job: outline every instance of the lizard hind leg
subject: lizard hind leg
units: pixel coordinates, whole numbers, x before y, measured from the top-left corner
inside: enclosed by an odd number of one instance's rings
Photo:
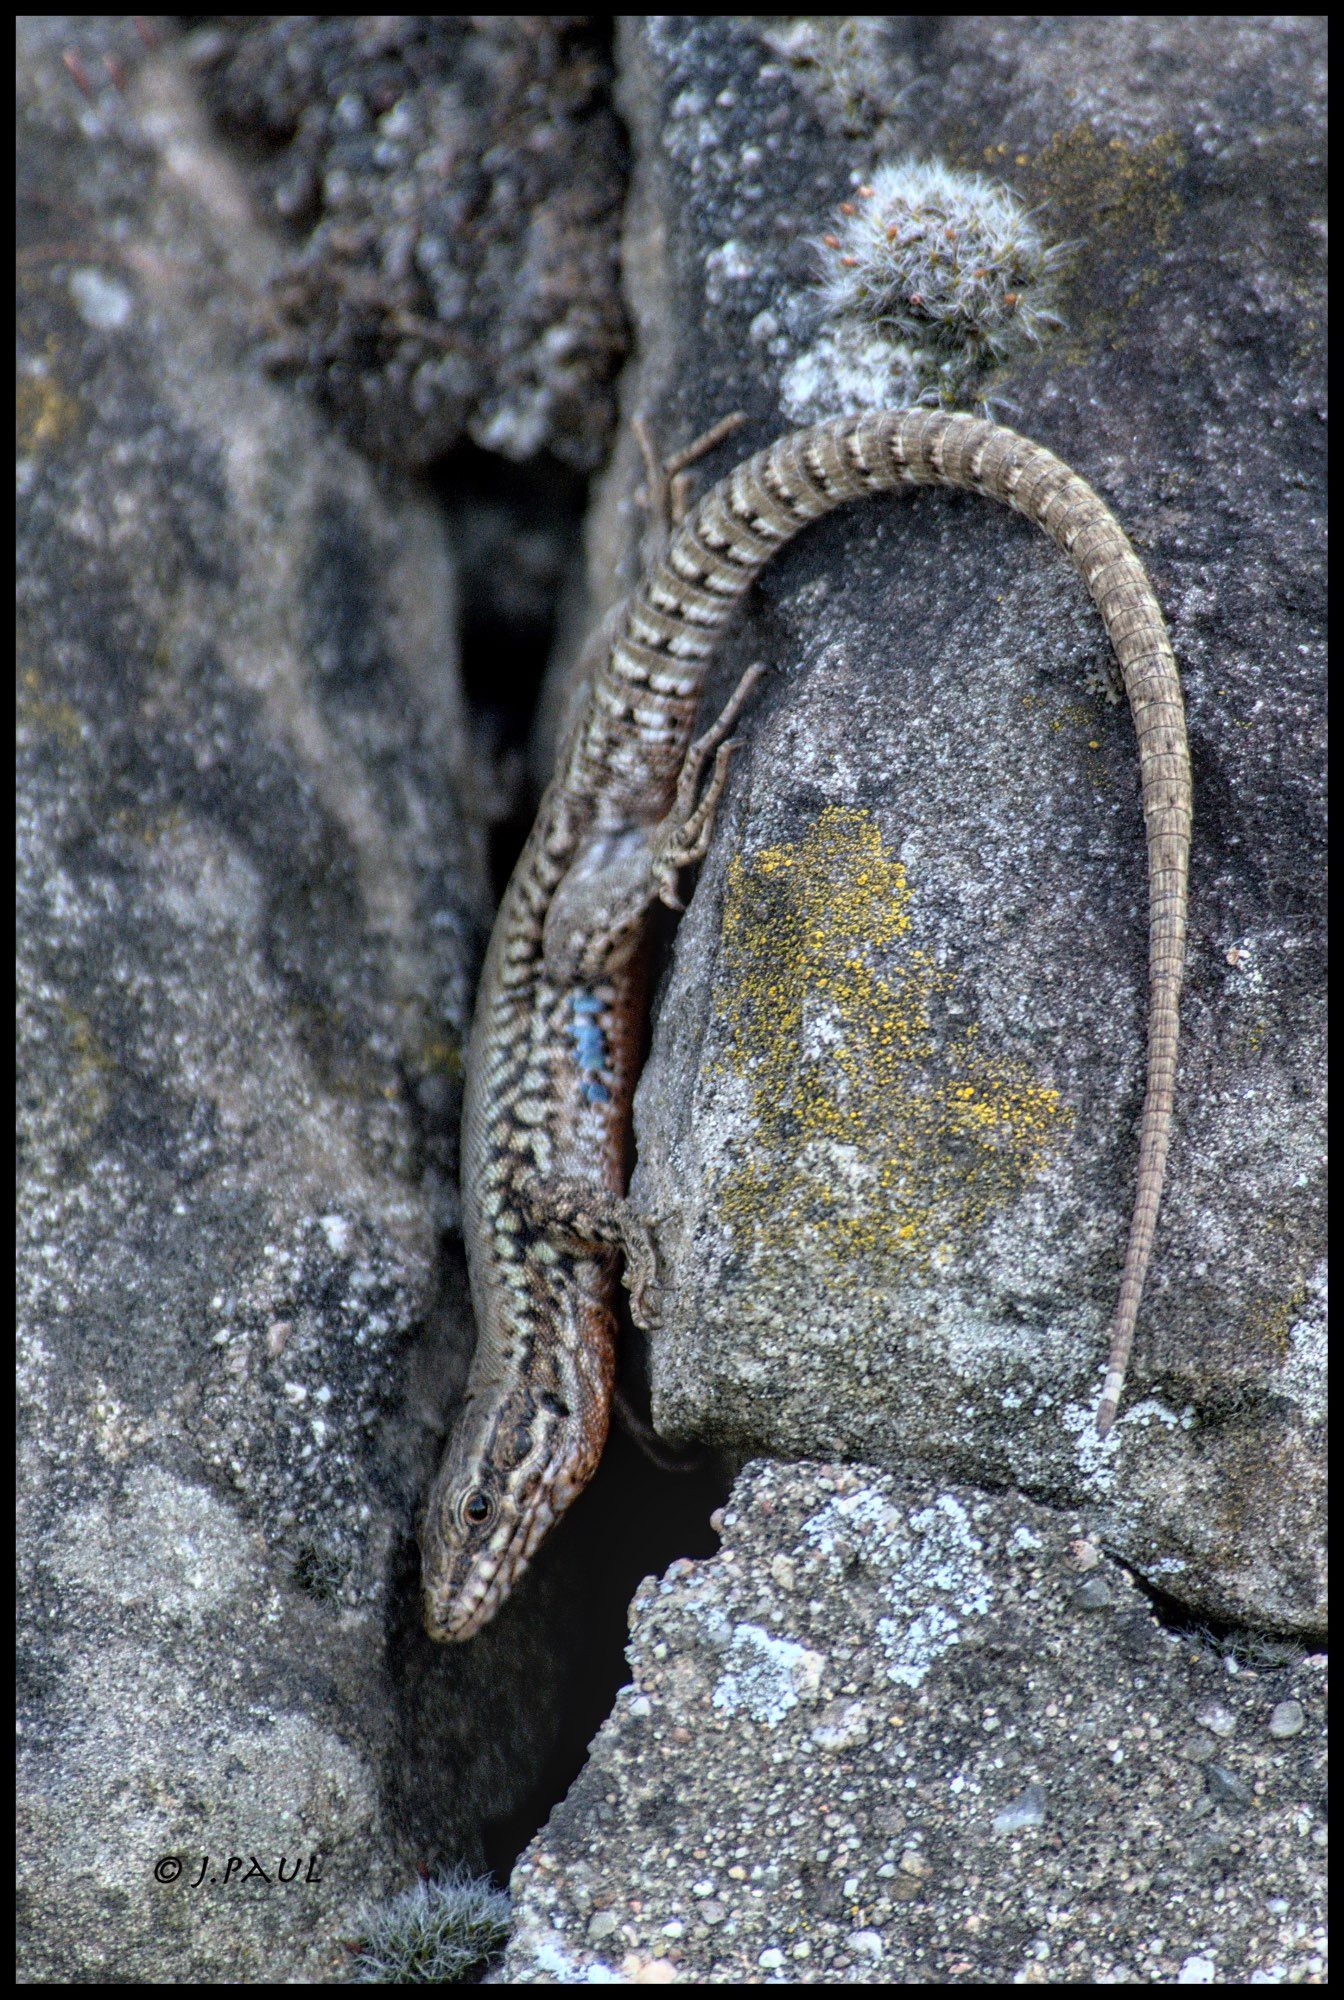
[[[660,553],[673,529],[680,525],[689,509],[690,493],[686,474],[689,467],[705,456],[747,420],[744,411],[733,411],[721,418],[680,451],[665,457],[659,455],[654,444],[650,426],[642,414],[632,418],[632,427],[645,467],[645,496],[652,534]]]
[[[528,1221],[559,1247],[574,1255],[593,1255],[605,1251],[618,1251],[625,1259],[625,1281],[630,1297],[631,1311],[638,1325],[647,1330],[660,1323],[659,1263],[654,1222],[637,1212],[627,1199],[598,1184],[569,1177],[553,1177],[543,1183],[521,1185],[515,1195]]]
[[[677,891],[680,869],[699,862],[707,851],[736,740],[728,733],[766,668],[756,662],[746,670],[718,719],[690,746],[682,765],[672,808],[663,820],[649,827],[595,828],[581,838],[573,861],[553,893],[543,923],[543,951],[547,974],[557,984],[596,984],[618,971],[638,942],[643,916],[656,900],[679,912],[684,906]],[[701,777],[712,754],[713,762],[702,790]]]
[[[724,709],[711,727],[692,743],[683,762],[672,809],[655,832],[653,846],[654,893],[668,907],[679,912],[684,906],[678,894],[677,878],[681,869],[699,862],[707,852],[721,795],[727,780],[729,763],[739,741],[729,734],[737,718],[766,669],[761,663],[752,663],[743,674]],[[713,764],[702,790],[701,779],[707,759],[713,754]]]
[[[616,829],[595,828],[582,838],[570,866],[554,891],[543,922],[542,945],[546,974],[556,985],[597,985],[618,974],[638,945],[645,915],[657,896],[655,840],[658,828],[634,825]]]

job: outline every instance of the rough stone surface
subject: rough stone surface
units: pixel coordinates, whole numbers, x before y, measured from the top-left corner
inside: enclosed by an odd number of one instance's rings
[[[334,1979],[355,1906],[412,1875],[417,1850],[388,1808],[399,1718],[383,1640],[416,1495],[435,1448],[439,1403],[407,1367],[440,1283],[438,1233],[454,1214],[460,1053],[483,905],[481,841],[464,801],[465,736],[455,657],[456,572],[437,517],[423,499],[378,481],[303,405],[257,378],[236,301],[268,249],[170,62],[151,61],[130,21],[39,19],[22,25],[19,68],[18,1173],[20,1437],[19,1889],[22,1978],[32,1982]],[[470,1334],[450,1290],[441,1311],[439,1363]]]
[[[234,134],[266,149],[252,168],[254,186],[295,240],[266,276],[269,355],[335,411],[360,445],[399,464],[427,465],[466,437],[493,453],[528,461],[545,452],[588,471],[605,456],[614,417],[614,378],[626,345],[617,255],[625,150],[610,99],[610,60],[601,29],[584,16],[234,17],[203,32],[195,44],[210,103]]]
[[[753,703],[711,851],[676,943],[636,1108],[636,1203],[659,1221],[668,1292],[654,1351],[655,1417],[667,1437],[791,1455],[846,1454],[1092,1505],[1106,1540],[1176,1599],[1209,1615],[1311,1633],[1323,1625],[1322,662],[1319,24],[1132,20],[883,22],[849,38],[703,19],[631,23],[618,48],[636,167],[625,258],[642,359],[637,398],[670,448],[735,406],[751,421],[703,470],[706,479],[799,419],[881,398],[879,378],[829,377],[812,300],[813,238],[877,165],[910,150],[1005,178],[1071,256],[1058,285],[1062,333],[983,387],[993,413],[1056,449],[1100,489],[1138,544],[1167,612],[1187,694],[1196,790],[1190,940],[1175,1148],[1126,1407],[1105,1448],[1091,1430],[1133,1191],[1146,992],[1146,886],[1134,740],[1101,627],[1069,567],[1041,535],[987,502],[937,493],[861,507],[810,530],[768,568],[714,678],[707,714],[752,657],[776,669]],[[630,574],[632,465],[619,459],[593,530],[594,598]]]
[[[643,1586],[632,1615],[631,1681],[594,1745],[588,1768],[514,1872],[515,1931],[500,1978],[513,1983],[1223,1983],[1315,1981],[1324,1976],[1324,1660],[1299,1655],[1257,1664],[1162,1628],[1125,1572],[1098,1552],[1079,1520],[1008,1495],[903,1483],[860,1467],[755,1465],[740,1478],[726,1514],[722,1553]],[[1271,1722],[1283,1700],[1301,1703],[1306,1726],[1284,1741]]]

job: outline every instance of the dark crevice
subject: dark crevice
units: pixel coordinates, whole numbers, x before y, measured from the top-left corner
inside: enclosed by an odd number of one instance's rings
[[[547,458],[518,466],[469,445],[457,450],[437,468],[431,485],[440,503],[457,558],[461,593],[461,670],[465,694],[473,717],[482,772],[481,804],[490,819],[492,876],[496,899],[504,887],[531,822],[535,799],[528,777],[528,747],[538,701],[556,637],[558,606],[579,559],[588,483],[573,470]]]
[[[571,1511],[570,1532],[588,1589],[561,1613],[576,1622],[566,1641],[568,1667],[553,1741],[537,1768],[533,1784],[510,1811],[486,1822],[482,1830],[486,1866],[504,1883],[516,1859],[572,1785],[587,1760],[592,1740],[630,1676],[625,1656],[629,1603],[643,1577],[660,1574],[677,1557],[705,1557],[718,1546],[709,1522],[711,1511],[725,1499],[728,1482],[709,1459],[687,1476],[656,1470],[630,1438],[613,1431],[598,1475]]]
[[[1155,1619],[1167,1630],[1191,1641],[1193,1647],[1222,1661],[1232,1660],[1239,1666],[1264,1671],[1295,1668],[1310,1651],[1323,1649],[1326,1643],[1323,1637],[1318,1644],[1282,1633],[1274,1634],[1196,1611],[1125,1565],[1137,1590],[1145,1598]]]
[[[464,1645],[436,1646],[419,1626],[418,1547],[406,1541],[394,1585],[387,1657],[394,1663],[402,1721],[402,1742],[394,1779],[396,1811],[431,1870],[463,1862],[506,1885],[512,1865],[582,1771],[595,1735],[630,1675],[625,1656],[629,1603],[643,1577],[660,1574],[677,1556],[706,1557],[718,1546],[710,1515],[726,1497],[729,1476],[711,1454],[683,1475],[661,1471],[615,1426],[596,1476],[542,1546],[527,1573],[491,1623]]]

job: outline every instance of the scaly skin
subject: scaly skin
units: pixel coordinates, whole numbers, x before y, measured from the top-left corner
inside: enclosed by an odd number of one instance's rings
[[[429,1496],[422,1528],[426,1628],[436,1640],[467,1639],[495,1614],[549,1528],[591,1477],[607,1437],[614,1367],[613,1296],[621,1251],[637,1315],[651,1311],[652,1243],[621,1198],[644,1003],[641,946],[654,901],[676,903],[677,872],[704,854],[733,744],[727,733],[755,677],[747,675],[718,724],[692,747],[696,711],[719,634],[768,558],[806,524],[855,498],[928,482],[977,492],[1011,506],[1041,527],[1071,559],[1096,603],[1119,659],[1137,736],[1150,880],[1148,1062],[1136,1195],[1097,1424],[1104,1435],[1116,1416],[1152,1243],[1170,1139],[1185,931],[1191,790],[1180,682],[1159,606],[1124,532],[1090,488],[1048,451],[991,422],[923,410],[839,419],[781,439],[716,484],[672,536],[662,557],[596,635],[590,691],[505,894],[486,959],[467,1056],[463,1158],[464,1226],[478,1337],[461,1417]]]

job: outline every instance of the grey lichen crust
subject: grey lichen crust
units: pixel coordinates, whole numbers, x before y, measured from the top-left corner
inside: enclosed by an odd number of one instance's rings
[[[514,1929],[502,1971],[512,1983],[911,1984],[1311,1983],[1322,1976],[1326,1918],[1325,1657],[1195,1642],[1162,1626],[1130,1577],[1065,1511],[941,1482],[908,1484],[860,1465],[754,1463],[745,1470],[722,1517],[723,1549],[709,1561],[681,1563],[641,1587],[631,1611],[630,1676],[562,1808],[519,1860],[512,1878]]]

